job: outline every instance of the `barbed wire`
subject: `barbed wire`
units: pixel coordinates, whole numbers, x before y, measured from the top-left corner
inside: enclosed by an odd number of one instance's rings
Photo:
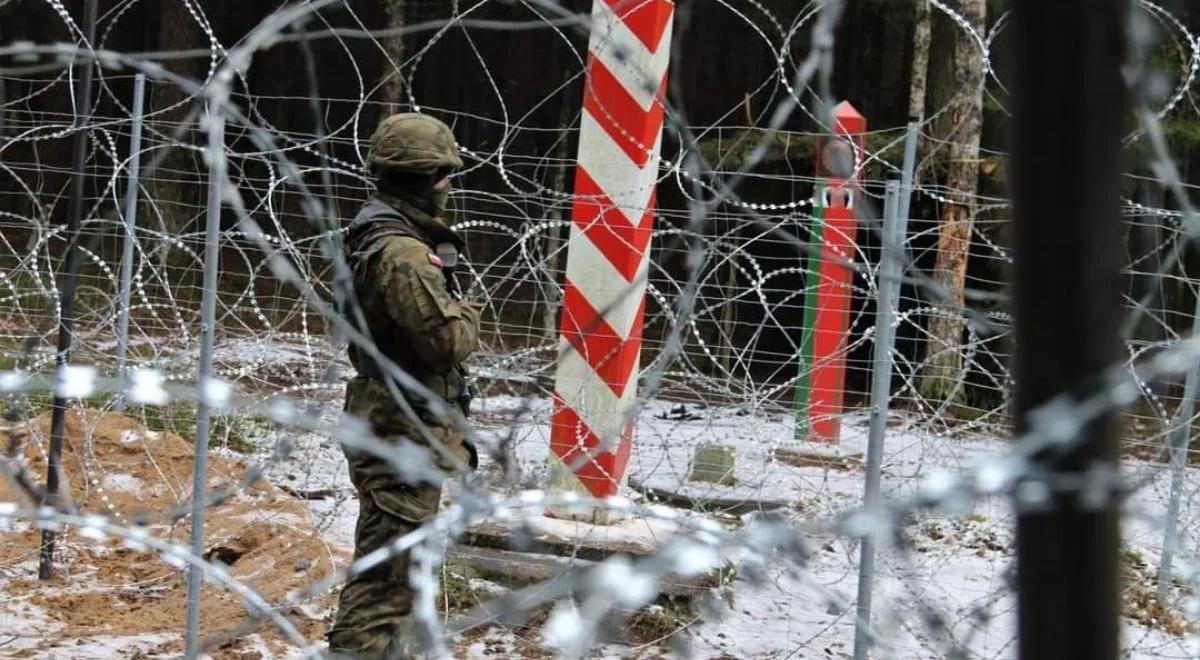
[[[205,630],[209,652],[228,645],[320,657],[320,625],[342,580],[412,550],[420,640],[429,654],[474,653],[473,629],[512,655],[520,644],[580,657],[613,640],[630,654],[669,647],[691,655],[840,653],[854,622],[850,585],[858,539],[871,537],[883,548],[882,604],[870,635],[884,652],[906,657],[1003,656],[1013,643],[1010,522],[1017,511],[1067,489],[1136,502],[1138,531],[1126,535],[1128,650],[1154,657],[1164,649],[1193,658],[1195,565],[1178,561],[1168,603],[1149,597],[1161,526],[1175,523],[1195,547],[1192,483],[1179,522],[1162,519],[1169,434],[1195,420],[1179,418],[1160,385],[1196,363],[1197,345],[1162,294],[1166,282],[1196,288],[1185,257],[1195,226],[1187,185],[1174,165],[1160,123],[1192,94],[1200,43],[1179,18],[1152,2],[1139,4],[1184,54],[1169,98],[1155,111],[1143,95],[1133,140],[1150,145],[1149,165],[1172,205],[1124,200],[1128,230],[1160,233],[1127,262],[1127,357],[1090,398],[1056,398],[1037,412],[1029,432],[1014,438],[1009,430],[1011,336],[1002,280],[1013,259],[1004,237],[1006,198],[976,194],[967,310],[954,309],[928,272],[938,224],[915,225],[906,240],[889,445],[884,467],[887,502],[879,508],[860,507],[864,410],[848,405],[839,446],[796,441],[793,392],[806,373],[798,358],[822,222],[808,193],[817,176],[759,172],[778,139],[812,142],[831,126],[834,33],[844,3],[815,2],[781,17],[760,2],[720,2],[737,28],[754,34],[778,65],[762,83],[783,89],[765,122],[719,129],[759,133],[731,164],[707,156],[717,126],[693,126],[678,91],[665,103],[667,128],[679,152],[661,158],[658,185],[683,200],[657,210],[646,283],[645,354],[639,402],[628,414],[638,429],[628,500],[544,492],[553,370],[563,354],[556,329],[572,196],[559,172],[575,164],[565,149],[522,152],[518,135],[549,130],[564,141],[575,129],[539,126],[511,111],[475,34],[550,30],[578,65],[546,98],[582,83],[585,61],[573,39],[590,35],[591,19],[548,0],[519,3],[527,14],[512,21],[478,18],[490,2],[454,3],[448,18],[371,30],[348,4],[327,0],[282,7],[233,45],[224,45],[200,1],[182,4],[210,47],[137,55],[107,46],[138,3],[123,1],[107,12],[97,44],[87,44],[66,5],[46,0],[74,41],[0,47],[0,79],[23,90],[1,101],[0,154],[71,138],[80,129],[92,136],[88,170],[99,184],[85,215],[75,367],[56,381],[49,341],[60,305],[60,255],[71,238],[52,218],[63,193],[44,183],[54,164],[35,149],[0,160],[4,181],[0,240],[0,390],[30,414],[54,391],[73,399],[71,442],[84,485],[56,509],[39,508],[45,432],[23,414],[11,419],[0,490],[0,533],[15,540],[43,527],[70,531],[58,559],[86,589],[118,593],[128,576],[87,576],[90,552],[127,551],[202,570],[214,600],[227,591],[238,598],[240,613]],[[402,80],[409,107],[499,128],[496,142],[463,145],[467,164],[452,199],[467,247],[469,292],[485,304],[485,342],[473,365],[482,395],[461,427],[485,450],[483,468],[449,486],[451,503],[423,527],[352,563],[346,550],[355,512],[340,446],[377,454],[409,480],[442,480],[424,451],[375,436],[367,425],[339,412],[347,340],[377,356],[408,396],[437,401],[333,310],[342,274],[340,212],[371,194],[362,164],[361,127],[384,82],[368,83],[347,46],[361,89],[356,99],[256,96],[247,74],[254,56],[280,44],[368,40],[429,34],[420,49],[387,67]],[[452,550],[482,525],[500,525],[517,541],[585,529],[579,524],[542,518],[548,508],[585,512],[599,507],[667,539],[642,556],[568,565],[549,578],[518,588],[471,575]],[[223,429],[213,453],[229,464],[204,501],[215,518],[240,505],[255,511],[247,520],[221,520],[208,554],[198,557],[172,535],[193,504],[186,488],[175,489],[168,507],[142,512],[126,501],[177,485],[151,446],[155,433],[187,435],[201,399],[217,408]],[[165,196],[163,190],[202,171],[169,160],[172,149],[225,158],[224,198],[237,223],[223,228],[216,381],[196,382],[203,203]],[[301,525],[336,547],[327,574],[282,579],[286,594],[239,572],[233,533],[294,512],[271,499],[278,491],[304,504]],[[137,226],[130,307],[119,306],[117,242],[127,222],[119,196],[131,156],[121,145],[132,124],[121,90],[133,69],[149,76],[152,88],[180,88],[184,98],[146,113],[148,165],[136,185],[153,222]],[[862,237],[853,254],[839,255],[853,272],[847,295],[870,302],[879,294],[880,192],[904,136],[887,128],[855,158],[862,173]],[[1072,483],[1046,480],[1033,456],[1070,450],[1079,426],[1110,409],[1125,408],[1134,430],[1122,445],[1130,478],[1094,474]],[[422,103],[414,81],[452,30],[461,31],[501,115]],[[73,60],[96,59],[103,107],[38,110],[35,102],[73,82]],[[859,302],[850,314],[845,347],[850,396],[871,370],[873,304]],[[69,607],[52,593],[33,591],[46,612],[0,611],[35,632],[58,620],[62,643],[95,635],[52,610]],[[694,611],[670,613],[655,600],[663,586],[716,571],[725,577],[698,590]],[[1006,17],[980,35],[953,7],[931,2],[979,46],[988,81],[1005,89],[990,53]],[[278,128],[261,111],[265,101],[294,102],[314,116],[312,132]],[[961,365],[939,399],[923,394],[922,375],[944,353],[959,355]],[[131,315],[130,375],[113,377],[116,318]],[[966,317],[961,343],[937,346],[927,323],[938,314]],[[128,444],[157,464],[151,486],[107,453]],[[932,204],[949,204],[968,192],[917,179],[913,191]],[[219,113],[239,137],[215,146],[192,134]],[[9,596],[29,574],[29,555],[0,556]],[[649,640],[631,641],[616,623],[659,611]],[[173,73],[160,62],[185,57],[207,61],[200,81]],[[715,444],[734,448],[735,464],[704,465],[699,448]],[[139,428],[112,435],[103,428],[118,403]],[[164,627],[124,632],[165,652],[178,638],[152,638]],[[355,108],[345,122],[328,125],[321,113],[340,101]],[[326,11],[352,15],[359,28],[332,27]],[[944,107],[918,125],[930,144]],[[814,132],[785,130],[797,112],[812,120]],[[60,649],[17,634],[14,648]],[[703,469],[727,471],[715,481],[692,480]],[[623,136],[652,158],[657,149]],[[806,29],[811,48],[794,47]],[[263,622],[279,634],[265,643]]]

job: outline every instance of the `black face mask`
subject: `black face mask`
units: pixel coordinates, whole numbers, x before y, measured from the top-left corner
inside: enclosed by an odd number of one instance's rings
[[[450,188],[437,189],[433,186],[449,174],[449,170],[437,170],[431,173],[409,172],[392,170],[381,172],[376,183],[380,192],[397,197],[434,217],[444,217],[447,207]]]

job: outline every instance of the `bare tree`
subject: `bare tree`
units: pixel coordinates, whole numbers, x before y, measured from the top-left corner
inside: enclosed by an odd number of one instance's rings
[[[559,336],[558,313],[561,304],[559,290],[555,283],[559,277],[559,270],[565,236],[569,235],[569,225],[549,227],[546,236],[544,246],[545,251],[546,277],[542,280],[544,305],[543,316],[543,335],[546,340],[553,340]],[[576,145],[563,134],[554,148],[555,162],[550,165],[555,168],[552,189],[564,194],[568,193],[568,170],[575,164],[571,157],[570,148]],[[572,95],[564,94],[559,117],[559,125],[564,127],[572,125],[578,120],[577,108],[580,107],[565,99],[574,99]],[[556,214],[560,222],[567,223],[572,220],[572,206],[570,201],[559,200]]]
[[[937,137],[945,146],[948,159],[947,176],[948,202],[943,209],[934,276],[943,288],[944,297],[937,301],[939,312],[932,315],[926,347],[926,365],[920,380],[920,393],[931,400],[944,401],[953,394],[962,369],[962,346],[964,289],[976,207],[975,202],[979,176],[979,153],[985,68],[985,55],[977,39],[963,29],[956,29],[953,56],[953,74],[956,91],[946,111],[945,132]],[[962,0],[959,6],[961,14],[978,35],[983,36],[986,20],[986,0]]]
[[[172,236],[184,232],[189,224],[199,219],[194,210],[203,200],[202,168],[193,151],[180,147],[167,147],[157,174],[147,180],[151,199],[155,200],[154,212],[146,216],[161,221],[163,230]],[[177,129],[192,116],[195,102],[183,88],[171,82],[154,83],[150,96],[153,117],[146,130],[164,140],[181,139],[185,143],[190,141],[194,126],[180,134]],[[184,0],[166,0],[159,4],[157,47],[162,50],[203,48],[209,46]],[[172,73],[198,83],[203,82],[209,61],[206,57],[167,59],[162,65]],[[185,257],[176,253],[175,258]]]
[[[388,60],[384,64],[382,71],[383,95],[385,106],[383,116],[394,113],[403,102],[404,86],[405,81],[402,69],[405,53],[405,42],[402,34],[390,34],[382,41]],[[407,0],[386,0],[384,5],[388,30],[397,30],[405,26],[407,18]]]
[[[922,118],[924,114],[931,36],[930,7],[928,0],[917,0],[915,4],[913,51],[910,85],[908,117],[915,118]]]

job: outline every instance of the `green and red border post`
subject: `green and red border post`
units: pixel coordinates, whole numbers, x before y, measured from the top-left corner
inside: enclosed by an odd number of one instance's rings
[[[814,209],[806,256],[807,272],[798,377],[795,393],[795,440],[837,443],[840,439],[840,424],[844,401],[845,371],[854,271],[851,265],[856,252],[857,202],[862,176],[858,155],[864,153],[867,120],[850,104],[842,101],[833,110],[833,135],[821,136],[816,158],[817,181],[814,192]]]

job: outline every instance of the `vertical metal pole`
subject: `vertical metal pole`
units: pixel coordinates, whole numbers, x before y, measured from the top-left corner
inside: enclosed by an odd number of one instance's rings
[[[1177,417],[1178,423],[1174,431],[1170,450],[1172,474],[1169,504],[1166,516],[1163,546],[1158,576],[1158,588],[1157,592],[1159,603],[1165,605],[1171,581],[1171,569],[1178,542],[1178,518],[1183,484],[1187,463],[1187,457],[1192,421],[1195,409],[1195,402],[1200,386],[1200,362],[1187,373],[1184,392]],[[1192,336],[1200,336],[1200,296],[1198,294],[1193,319]]]
[[[881,465],[889,404],[894,336],[894,324],[904,260],[903,245],[907,222],[899,213],[900,197],[900,183],[894,180],[886,182],[880,264],[877,280],[878,284],[875,343],[874,347],[864,507],[870,509],[878,504],[881,481]],[[861,541],[854,651],[854,660],[866,660],[872,637],[870,631],[872,590],[874,573],[875,548],[873,539],[868,535]]]
[[[86,181],[84,169],[88,146],[94,65],[92,55],[84,55],[75,95],[76,109],[80,114],[79,125],[73,141],[72,166],[73,176],[68,212],[68,223],[66,235],[68,240],[62,297],[60,301],[56,363],[58,385],[53,395],[50,445],[48,450],[46,488],[43,506],[57,507],[65,426],[66,401],[61,392],[61,384],[69,362],[72,339],[73,309],[79,263],[79,236],[84,204],[83,198]],[[53,556],[55,541],[55,531],[45,528],[42,532],[39,556],[39,579],[48,580],[53,576]],[[88,0],[85,9],[85,23],[89,49],[94,45],[96,30],[97,0]]]
[[[209,106],[207,115],[209,180],[201,316],[201,341],[197,385],[199,390],[194,453],[194,473],[192,500],[191,551],[196,556],[202,556],[204,548],[204,520],[206,492],[207,454],[211,417],[211,403],[209,399],[209,387],[213,369],[213,350],[219,253],[219,237],[222,201],[222,187],[225,177],[226,165],[224,149],[224,119],[221,108]],[[200,600],[203,577],[201,568],[193,563],[189,570],[187,598],[186,658],[195,659],[199,649]]]
[[[908,122],[900,185],[900,198],[898,208],[898,216],[906,225],[910,217],[910,211],[916,156],[921,124],[920,120],[911,116]],[[902,241],[904,236],[902,232]]]
[[[124,377],[128,346],[128,329],[130,313],[131,285],[135,235],[139,195],[140,158],[144,99],[145,75],[139,72],[135,77],[132,111],[132,120],[130,144],[130,160],[128,170],[125,204],[125,221],[119,291],[119,306],[118,310],[116,370],[118,377]],[[115,408],[118,412],[125,411],[126,399],[123,394],[117,397]]]
[[[1121,71],[1125,58],[1130,0],[1014,0],[1011,6],[1016,37],[1012,176],[1014,245],[1015,378],[1014,413],[1019,434],[1037,430],[1033,413],[1058,396],[1089,397],[1108,384],[1107,374],[1125,359],[1120,332],[1122,239],[1120,217],[1121,138],[1127,114],[1127,87]],[[1114,409],[1087,419],[1066,421],[1074,431],[1058,449],[1040,453],[1015,489],[1017,518],[1018,657],[1022,660],[1060,660],[1064,658],[1115,660],[1119,653],[1120,605],[1119,574],[1119,493],[1113,491],[1119,476],[1119,419]]]

